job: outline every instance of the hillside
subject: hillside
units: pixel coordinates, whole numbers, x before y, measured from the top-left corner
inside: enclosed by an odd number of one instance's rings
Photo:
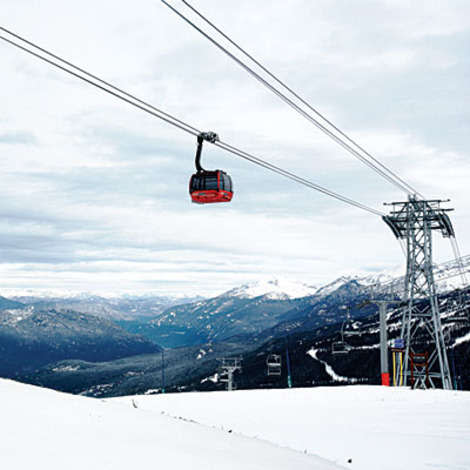
[[[231,431],[229,427],[220,428],[166,415],[155,411],[136,408],[119,403],[69,395],[5,380],[0,380],[0,414],[2,418],[2,427],[9,432],[2,433],[1,456],[2,468],[14,469],[61,470],[103,469],[108,470],[127,470],[135,468],[170,468],[176,470],[263,470],[268,468],[272,470],[334,470],[342,468],[315,455],[293,450],[268,442]]]
[[[23,308],[26,306],[23,303],[0,296],[0,310],[9,309],[16,309]]]
[[[127,356],[156,352],[162,349],[147,339],[127,332],[109,320],[73,311],[40,310],[32,307],[22,309],[0,310],[0,354],[2,358],[0,362],[0,373],[9,376],[16,375],[27,370],[49,363],[65,359],[80,359],[92,361],[111,360]]]

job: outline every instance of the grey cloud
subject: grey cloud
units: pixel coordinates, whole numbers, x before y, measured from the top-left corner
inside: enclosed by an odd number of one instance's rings
[[[16,131],[14,132],[0,132],[0,144],[4,143],[5,144],[16,144],[20,145],[25,144],[36,144],[37,140],[36,136],[32,133],[24,131]]]
[[[235,181],[235,197],[230,207],[209,208],[190,205],[187,184],[194,167],[195,139],[170,129],[167,125],[88,89],[70,79],[19,56],[8,70],[22,70],[19,75],[3,74],[1,90],[21,90],[12,106],[6,106],[5,119],[22,123],[23,131],[0,133],[0,144],[29,144],[45,168],[18,168],[13,159],[22,157],[20,145],[12,147],[11,163],[5,162],[5,171],[12,175],[2,186],[0,256],[3,263],[17,265],[19,276],[27,271],[27,281],[34,285],[34,273],[45,269],[58,284],[69,285],[74,283],[53,273],[89,274],[90,284],[103,282],[91,274],[121,269],[104,265],[110,262],[134,262],[136,276],[143,275],[133,286],[154,286],[143,274],[151,264],[169,263],[168,272],[181,274],[180,279],[158,282],[197,289],[208,284],[184,280],[189,272],[212,274],[215,282],[225,283],[238,272],[256,275],[250,264],[256,260],[260,269],[311,276],[335,277],[335,269],[354,268],[374,271],[397,260],[386,227],[316,193],[208,146],[204,157],[207,167],[228,169]],[[414,135],[421,154],[412,156],[406,142],[395,152],[407,155],[403,165],[398,154],[386,161],[400,173],[425,166],[428,153],[452,150],[468,155],[468,56],[469,28],[463,23],[469,12],[466,2],[441,3],[442,16],[433,2],[422,8],[409,2],[271,1],[269,10],[249,0],[220,6],[220,2],[209,1],[205,10],[224,28],[350,135]],[[222,54],[157,4],[152,14],[129,10],[126,2],[114,1],[116,8],[108,11],[107,4],[85,0],[79,7],[54,0],[37,14],[35,26],[49,20],[50,28],[33,27],[32,34],[105,77],[198,127],[216,130],[227,141],[301,174],[326,187],[376,207],[402,196],[360,164],[353,161],[337,147],[321,143],[317,131],[292,118],[292,112]],[[256,234],[251,224],[262,218],[277,222],[281,233]],[[29,21],[29,10],[19,2],[9,1],[14,21]],[[225,237],[226,223],[248,246],[216,243]],[[140,221],[131,220],[132,208],[139,209],[150,203],[147,214],[153,224],[147,230],[144,210]],[[72,32],[65,38],[54,22],[56,6],[61,11],[61,24]],[[54,156],[55,152],[74,156],[74,164],[69,167]],[[82,47],[73,33],[87,31],[88,47]],[[100,28],[84,16],[69,11],[93,11]],[[80,154],[92,161],[96,158],[96,165],[80,165]],[[188,226],[181,222],[187,214],[200,214],[200,219],[188,217]],[[10,92],[0,91],[1,102],[8,101]],[[385,156],[380,141],[376,148],[379,159]],[[281,225],[295,216],[294,228]],[[325,271],[315,273],[317,260]],[[179,229],[162,230],[173,222]],[[247,226],[227,223],[228,217]],[[306,249],[296,251],[297,239]],[[316,223],[297,226],[298,220]],[[466,172],[463,164],[454,171]],[[313,232],[294,234],[307,228]]]

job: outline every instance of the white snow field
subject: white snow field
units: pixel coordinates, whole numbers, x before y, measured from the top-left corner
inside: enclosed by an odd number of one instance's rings
[[[358,470],[470,470],[470,392],[458,392],[438,390],[425,391],[372,386],[349,386],[296,389],[193,393],[124,397],[110,400],[131,405],[132,401],[141,409],[192,420],[204,424],[268,442],[284,447],[317,455],[347,468]],[[288,468],[293,469],[302,468],[293,463]],[[276,468],[265,462],[264,469]]]
[[[129,406],[116,400],[102,400],[70,395],[7,380],[0,379],[0,469],[11,470],[129,470],[154,469],[189,470],[294,470],[337,470],[342,468],[319,457],[288,449],[259,439],[251,438],[224,430],[186,421],[161,414],[158,410],[157,399],[146,402],[147,408],[135,408],[128,398]],[[230,405],[227,394],[202,394],[195,402],[201,403],[210,422],[210,405],[212,398],[221,395],[226,404]],[[231,396],[239,403],[257,396],[237,394]],[[180,394],[179,398],[194,403],[195,394]],[[162,396],[161,406],[167,401],[167,396]]]

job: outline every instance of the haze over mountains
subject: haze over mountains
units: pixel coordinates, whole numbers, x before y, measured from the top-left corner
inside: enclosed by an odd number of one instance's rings
[[[390,280],[386,275],[372,276],[343,276],[325,285],[315,286],[279,279],[247,283],[211,298],[180,298],[157,296],[126,296],[109,298],[85,294],[55,298],[24,296],[13,299],[0,298],[0,352],[3,358],[0,369],[3,375],[68,391],[96,396],[142,393],[162,388],[162,364],[161,347],[165,348],[165,367],[166,387],[170,390],[199,389],[218,389],[224,386],[207,378],[217,376],[218,358],[236,355],[243,357],[244,373],[240,378],[240,386],[251,388],[283,385],[286,379],[286,369],[278,382],[266,381],[265,364],[267,354],[274,352],[284,355],[287,341],[295,374],[294,381],[299,387],[336,380],[326,373],[322,361],[333,365],[345,376],[357,377],[368,383],[375,383],[378,376],[378,349],[371,347],[378,342],[376,307],[365,303],[370,298],[370,285]],[[337,363],[337,358],[328,355],[346,317],[345,306],[349,306],[351,314],[362,334],[355,339],[357,348]],[[450,321],[446,327],[451,339],[461,341],[455,351],[464,358],[468,355],[467,327]],[[458,302],[461,294],[449,292],[440,294],[443,302]],[[314,345],[318,352],[315,358],[307,355]],[[400,311],[393,312],[395,323],[399,321]]]
[[[364,295],[372,279],[368,278],[341,277],[335,281],[319,288],[299,283],[277,280],[249,283],[228,291],[216,297],[192,303],[171,307],[155,318],[138,324],[119,323],[134,332],[139,332],[165,346],[171,347],[183,345],[187,346],[210,341],[222,341],[240,335],[258,334],[279,324],[298,319],[300,323],[307,318],[322,316],[326,322],[337,321],[344,316],[344,312],[324,312],[324,303],[334,293],[336,303],[342,300],[348,302],[358,295]]]
[[[226,385],[220,381],[220,357],[242,357],[242,373],[235,376],[238,388],[281,388],[287,385],[286,351],[289,350],[291,378],[294,387],[309,387],[317,385],[343,385],[349,383],[379,384],[380,375],[378,314],[375,306],[365,305],[354,310],[354,337],[346,338],[348,345],[347,353],[339,356],[332,353],[332,343],[341,339],[341,328],[345,315],[344,309],[340,308],[349,292],[352,299],[361,300],[363,294],[355,295],[357,285],[344,286],[320,301],[322,314],[315,314],[316,305],[307,319],[300,316],[259,332],[236,335],[226,339],[165,350],[164,359],[161,354],[140,355],[112,361],[93,363],[85,361],[68,360],[48,365],[36,371],[34,375],[24,376],[24,380],[62,390],[96,397],[159,393],[163,387],[168,391],[201,390],[222,390]],[[470,290],[463,293],[450,292],[439,297],[440,305],[449,307],[442,321],[447,334],[448,351],[457,388],[470,389],[470,331],[469,322],[463,322],[458,318],[463,308],[468,312],[470,304]],[[268,355],[274,353],[282,356],[282,372],[280,376],[270,377],[266,375],[266,362]],[[389,319],[389,332],[391,341],[400,335],[401,309],[390,310]],[[164,368],[165,383],[163,382],[162,364]]]
[[[11,300],[42,309],[71,310],[83,313],[95,315],[111,319],[131,319],[137,317],[154,316],[162,312],[167,308],[173,305],[177,305],[196,301],[203,298],[199,296],[186,297],[184,296],[165,296],[148,294],[142,295],[102,296],[94,294],[84,293],[74,293],[62,292],[63,294],[50,296],[46,293],[35,293],[31,295],[18,295],[10,297]]]

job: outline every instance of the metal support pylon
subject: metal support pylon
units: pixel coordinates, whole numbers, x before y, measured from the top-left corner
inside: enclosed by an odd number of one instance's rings
[[[387,310],[389,305],[398,304],[402,302],[395,300],[376,299],[373,295],[369,302],[377,305],[379,309],[379,332],[380,354],[381,376],[381,384],[384,386],[390,386],[390,380],[388,350],[387,318]]]
[[[455,237],[454,231],[447,213],[450,209],[441,209],[442,200],[423,200],[411,197],[405,202],[395,202],[390,204],[393,208],[389,215],[382,217],[398,239],[406,241],[407,266],[404,289],[404,298],[406,305],[403,311],[401,333],[405,345],[404,378],[404,386],[412,379],[411,387],[434,387],[440,384],[445,390],[453,388],[442,328],[433,272],[432,253],[432,236],[433,230],[439,230],[444,237]],[[411,372],[410,367],[410,353],[428,353],[428,368],[417,367]]]
[[[220,363],[221,375],[220,382],[227,382],[227,391],[234,391],[234,376],[235,372],[239,372],[242,370],[241,363],[241,358],[219,358]]]

